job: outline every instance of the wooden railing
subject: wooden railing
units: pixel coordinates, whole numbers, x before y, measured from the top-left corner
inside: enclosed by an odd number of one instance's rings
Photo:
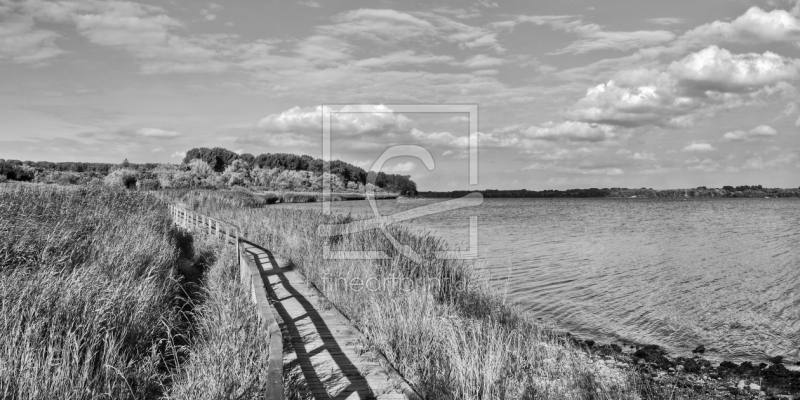
[[[248,255],[244,243],[257,244],[243,237],[241,229],[236,225],[221,221],[202,214],[196,213],[183,207],[170,204],[169,209],[176,224],[187,230],[192,230],[198,233],[212,235],[236,246],[237,254],[236,258],[240,273],[240,281],[249,290],[251,299],[256,306],[259,318],[267,327],[269,347],[268,369],[266,375],[268,385],[264,398],[268,400],[283,400],[283,382],[282,378],[283,362],[283,343],[282,334],[277,322],[271,310],[259,268]]]

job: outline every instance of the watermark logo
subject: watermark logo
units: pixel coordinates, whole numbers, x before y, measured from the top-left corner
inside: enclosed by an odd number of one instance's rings
[[[428,170],[435,169],[435,162],[429,151],[422,146],[414,145],[397,145],[386,149],[370,168],[366,196],[374,216],[370,219],[341,224],[320,225],[317,234],[324,237],[344,235],[375,229],[380,230],[399,253],[417,263],[423,263],[423,258],[414,249],[397,241],[386,228],[393,223],[418,218],[452,210],[480,205],[483,201],[482,195],[476,192],[457,199],[434,203],[384,217],[378,211],[374,189],[375,181],[385,162],[396,157],[414,157],[422,161]],[[331,216],[331,187],[330,183],[331,139],[332,116],[337,113],[351,113],[355,112],[368,113],[469,113],[469,185],[478,185],[477,161],[478,147],[477,125],[478,121],[478,105],[359,105],[355,107],[350,105],[322,105],[323,155],[324,166],[323,183],[323,213]],[[469,246],[468,250],[448,251],[435,251],[436,259],[456,259],[475,260],[478,255],[477,216],[471,216],[469,228]],[[329,243],[323,250],[324,259],[386,259],[391,257],[384,251],[332,250]]]

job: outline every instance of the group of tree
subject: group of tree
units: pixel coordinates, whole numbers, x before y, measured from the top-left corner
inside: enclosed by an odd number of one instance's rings
[[[525,189],[513,190],[499,190],[493,189],[476,191],[482,194],[486,198],[579,198],[602,197],[608,197],[610,193],[610,189],[603,189],[591,188],[589,189],[550,190],[536,191],[530,191]],[[438,192],[419,192],[419,197],[446,198],[458,198],[475,191],[468,191],[458,190],[460,191]]]
[[[760,185],[749,186],[745,185],[736,187],[728,186],[721,188],[710,188],[703,186],[691,189],[666,189],[660,190],[649,188],[602,188],[530,191],[525,189],[517,190],[478,190],[485,198],[583,198],[598,197],[621,198],[668,198],[741,197],[800,197],[800,188],[792,189],[764,188]],[[419,197],[446,198],[457,198],[475,192],[459,190],[461,191],[437,192],[419,192]]]
[[[127,159],[120,164],[68,162],[64,163],[38,162],[0,159],[0,181],[9,180],[67,184],[103,183],[131,188],[137,187],[146,189],[200,187],[256,187],[267,190],[294,191],[320,191],[327,177],[333,191],[365,191],[368,186],[368,171],[343,161],[336,160],[329,162],[329,174],[325,172],[325,161],[310,156],[283,153],[263,154],[256,157],[251,154],[239,154],[223,148],[195,148],[188,151],[181,164],[131,164]],[[374,190],[413,195],[417,194],[416,185],[408,175],[387,174],[380,171],[374,179]]]

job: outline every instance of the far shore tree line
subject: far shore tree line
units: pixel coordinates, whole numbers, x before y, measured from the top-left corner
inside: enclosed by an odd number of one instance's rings
[[[771,188],[765,188],[760,185],[726,186],[722,188],[710,188],[703,186],[690,189],[672,189],[658,190],[650,188],[633,189],[629,188],[600,188],[532,191],[524,189],[516,190],[485,190],[477,191],[487,198],[601,198],[605,197],[614,198],[704,198],[727,197],[800,197],[800,188],[795,189]],[[473,192],[460,190],[445,192],[419,191],[417,196],[429,198],[458,198]]]
[[[324,161],[309,156],[282,153],[254,155],[240,154],[221,148],[196,148],[188,151],[181,164],[134,164],[126,160],[118,164],[64,162],[60,163],[11,160],[0,159],[0,181],[25,181],[67,185],[84,184],[104,184],[132,189],[153,190],[171,188],[221,188],[246,187],[274,191],[321,192],[323,183],[327,176],[333,192],[364,192],[369,188],[367,171],[363,169],[339,160],[330,162],[329,173],[324,171]],[[381,172],[376,177],[373,189],[378,192],[389,192],[416,196],[416,183],[407,175],[388,174]]]

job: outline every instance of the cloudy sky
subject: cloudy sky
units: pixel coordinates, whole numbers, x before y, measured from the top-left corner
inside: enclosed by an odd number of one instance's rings
[[[588,187],[644,187],[663,188],[757,184],[773,187],[800,187],[800,2],[779,0],[608,1],[556,0],[535,1],[371,1],[154,1],[76,0],[70,1],[0,0],[0,159],[113,162],[178,162],[191,147],[222,147],[247,153],[290,152],[322,157],[320,104],[378,104],[382,113],[339,113],[333,124],[332,156],[368,168],[389,145],[414,144],[428,148],[437,165],[431,172],[418,159],[396,158],[384,170],[412,175],[422,190],[468,189],[468,121],[463,114],[392,114],[391,104],[477,104],[479,108],[479,188],[558,189]]]

